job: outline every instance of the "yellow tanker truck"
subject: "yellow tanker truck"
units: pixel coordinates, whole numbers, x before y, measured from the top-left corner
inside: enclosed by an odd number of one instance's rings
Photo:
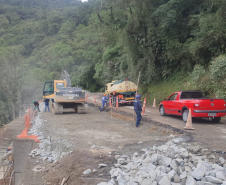
[[[116,99],[118,96],[119,105],[122,104],[128,103],[132,104],[135,99],[135,95],[136,95],[137,88],[136,84],[131,81],[128,79],[124,80],[112,81],[112,82],[105,85],[105,93],[109,98],[111,94],[111,98],[112,104],[114,107],[116,104]]]

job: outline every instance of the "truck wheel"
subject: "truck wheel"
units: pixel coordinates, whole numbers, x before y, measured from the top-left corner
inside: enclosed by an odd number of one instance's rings
[[[182,118],[185,123],[187,122],[187,120],[189,112],[187,109],[185,109],[182,114]]]
[[[212,117],[212,122],[215,123],[219,123],[221,119],[221,117],[214,117],[213,119]]]
[[[163,104],[160,108],[160,114],[161,116],[165,116],[166,115],[165,110]]]

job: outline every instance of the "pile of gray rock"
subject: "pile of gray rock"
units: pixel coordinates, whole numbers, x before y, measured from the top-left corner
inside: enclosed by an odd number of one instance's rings
[[[33,135],[37,135],[39,140],[41,141],[39,144],[39,148],[34,149],[29,155],[35,158],[37,156],[41,156],[43,160],[47,160],[50,162],[55,162],[67,155],[71,153],[75,147],[75,143],[67,139],[65,139],[59,138],[57,133],[52,133],[53,131],[48,130],[48,129],[45,124],[46,122],[47,124],[47,120],[45,120],[41,119],[41,115],[42,113],[39,113],[36,117],[31,128],[30,129],[28,133]],[[43,102],[40,107],[41,111],[42,112],[44,107],[42,106]]]
[[[214,185],[212,184],[221,185],[226,185],[226,162],[224,158],[218,156],[212,152],[207,149],[203,149],[195,143],[187,144],[189,143],[184,143],[182,138],[176,138],[169,141],[164,145],[158,147],[154,146],[149,148],[142,149],[143,154],[139,155],[136,151],[130,158],[128,155],[116,155],[115,158],[118,163],[114,165],[115,167],[110,170],[111,180],[108,182],[102,182],[97,185]]]

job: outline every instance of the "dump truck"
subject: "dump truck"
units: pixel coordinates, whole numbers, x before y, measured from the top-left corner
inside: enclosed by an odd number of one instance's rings
[[[71,87],[71,84],[70,75],[64,70],[62,74],[62,79],[64,80],[59,80],[49,81],[45,82],[43,89],[43,100],[47,99],[52,100],[52,110],[53,114],[63,114],[63,112],[74,111],[72,112],[80,113],[84,112],[83,105],[84,107],[85,99],[85,91],[80,88],[76,87]]]
[[[118,96],[118,101],[119,105],[122,104],[131,104],[134,102],[137,89],[137,85],[128,79],[124,79],[126,80],[119,80],[110,82],[112,83],[107,83],[105,86],[105,94],[109,97],[111,96],[112,105],[115,106],[116,106],[116,99]]]

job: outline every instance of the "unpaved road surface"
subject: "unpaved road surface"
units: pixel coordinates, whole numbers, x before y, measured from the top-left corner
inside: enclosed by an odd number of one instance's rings
[[[115,113],[111,116],[108,112],[99,112],[98,108],[94,107],[90,107],[86,106],[86,114],[72,114],[68,113],[66,114],[53,116],[52,113],[42,113],[42,118],[46,120],[45,125],[47,128],[51,129],[52,139],[55,140],[66,139],[70,142],[74,143],[74,148],[70,148],[70,150],[74,150],[74,152],[65,157],[57,163],[52,165],[47,171],[48,171],[44,178],[49,184],[58,184],[64,177],[68,178],[66,183],[71,185],[75,184],[77,185],[82,184],[93,185],[110,178],[109,172],[115,161],[114,156],[117,154],[132,154],[146,147],[160,144],[168,140],[170,134],[179,135],[176,132],[144,122],[140,128],[134,127],[134,123],[130,121],[129,117]],[[82,172],[88,169],[95,169],[98,171],[87,176],[83,176]],[[100,169],[97,167],[101,163],[107,164],[108,166]]]

